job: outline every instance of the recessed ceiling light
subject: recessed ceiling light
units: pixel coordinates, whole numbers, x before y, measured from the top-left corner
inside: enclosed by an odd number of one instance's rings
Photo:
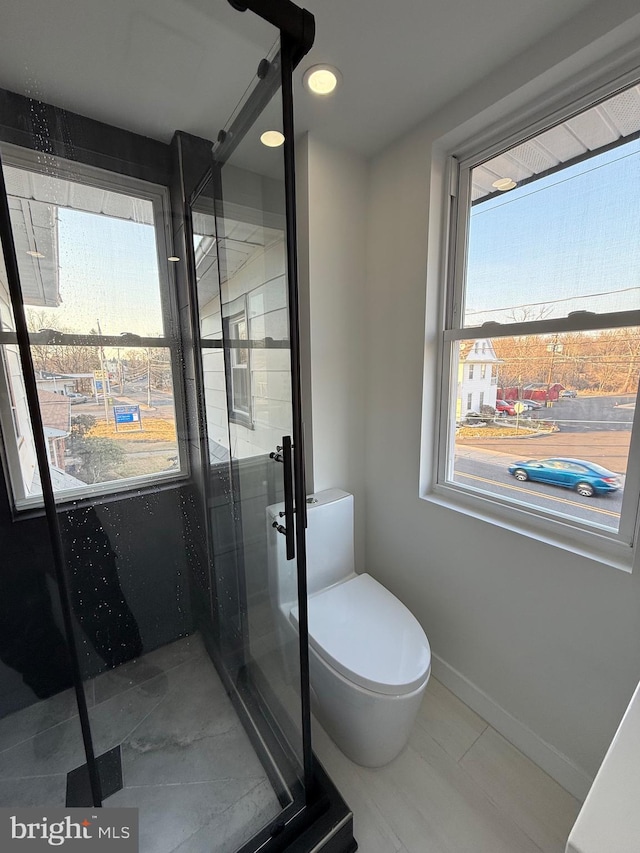
[[[334,91],[341,81],[342,76],[338,69],[329,65],[314,65],[305,71],[303,78],[303,83],[308,90],[314,94],[321,95],[329,95]]]
[[[267,130],[261,134],[260,139],[265,146],[273,148],[281,146],[284,142],[284,135],[280,131],[274,130]]]
[[[496,180],[492,183],[492,187],[500,191],[506,191],[514,188],[518,185],[514,180],[510,178],[505,177]]]
[[[177,256],[169,256],[168,259],[168,261],[173,262],[179,262],[180,260],[181,259]]]
[[[37,251],[33,250],[27,250],[26,254],[34,258],[43,258],[46,256],[45,255]]]

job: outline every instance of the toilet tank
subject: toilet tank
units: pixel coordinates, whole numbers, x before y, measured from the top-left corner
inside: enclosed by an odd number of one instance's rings
[[[310,495],[307,500],[307,527],[306,536],[307,582],[309,595],[344,579],[355,571],[354,558],[354,496],[340,489],[330,489]],[[277,514],[284,508],[283,503],[267,507],[269,580],[272,593],[280,606],[294,603],[297,599],[296,560],[286,561],[285,537],[272,528],[273,520],[283,523]]]
[[[306,538],[308,594],[312,594],[344,579],[355,572],[354,549],[354,496],[339,489],[330,489],[310,495],[307,502],[307,533]]]

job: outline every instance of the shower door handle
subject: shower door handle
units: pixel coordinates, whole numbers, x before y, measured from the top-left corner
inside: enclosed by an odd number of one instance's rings
[[[294,516],[295,512],[294,503],[292,440],[290,436],[283,436],[282,459],[284,466],[284,487],[286,555],[287,561],[295,558],[295,541]]]

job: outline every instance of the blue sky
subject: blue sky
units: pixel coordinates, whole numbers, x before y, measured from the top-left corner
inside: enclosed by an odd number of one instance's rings
[[[545,317],[565,316],[570,311],[583,309],[600,312],[640,309],[640,141],[636,140],[472,207],[470,224],[467,282],[466,325],[477,325],[487,320],[538,319],[542,310]],[[594,294],[594,298],[574,298],[577,294]]]
[[[116,335],[128,331],[144,336],[162,335],[162,323],[154,226],[58,207],[59,264],[61,307],[46,310],[50,327],[83,333],[95,328],[98,319],[104,335]]]

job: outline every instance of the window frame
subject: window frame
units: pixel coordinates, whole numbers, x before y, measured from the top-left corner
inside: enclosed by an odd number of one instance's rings
[[[51,174],[52,165],[57,178],[151,202],[153,211],[161,313],[164,332],[162,336],[126,341],[128,348],[163,348],[169,351],[174,402],[178,466],[168,471],[90,484],[84,487],[56,492],[56,503],[60,507],[90,504],[97,498],[118,498],[123,494],[132,493],[141,494],[188,479],[190,472],[182,369],[182,347],[174,269],[168,258],[173,255],[172,243],[170,191],[167,186],[81,162],[68,160],[0,140],[1,164],[41,174]],[[3,399],[9,399],[3,359],[0,368],[0,456],[14,515],[20,517],[44,511],[43,495],[25,496],[23,490],[15,487],[22,479],[17,443],[7,446],[8,406],[2,404]],[[112,335],[67,335],[69,345],[114,346]],[[17,345],[16,331],[6,332],[0,329],[0,345]]]
[[[633,311],[476,326],[463,327],[466,265],[471,204],[471,175],[473,168],[590,108],[640,81],[640,71],[637,67],[604,84],[599,82],[589,91],[568,93],[562,106],[522,113],[520,118],[496,127],[479,142],[460,147],[460,155],[450,149],[443,193],[442,266],[440,274],[440,306],[437,351],[438,378],[433,439],[433,468],[423,498],[486,521],[627,571],[632,570],[640,534],[640,417],[637,406],[634,413],[626,478],[633,486],[629,493],[626,485],[618,532],[569,518],[560,518],[541,509],[525,507],[480,490],[454,483],[449,475],[453,465],[452,440],[458,363],[452,356],[454,343],[480,338],[610,329],[640,325],[640,310]]]
[[[225,365],[228,417],[230,422],[254,430],[252,384],[252,367],[249,326],[249,314],[247,304],[247,293],[222,307],[225,313],[223,317],[224,346],[227,351]],[[236,407],[235,393],[236,385],[234,377],[234,371],[239,366],[235,362],[236,350],[247,349],[246,378],[246,388],[248,400],[248,406],[246,410]],[[232,336],[232,328],[244,321],[247,337],[247,347],[241,347],[237,342],[242,339]]]

